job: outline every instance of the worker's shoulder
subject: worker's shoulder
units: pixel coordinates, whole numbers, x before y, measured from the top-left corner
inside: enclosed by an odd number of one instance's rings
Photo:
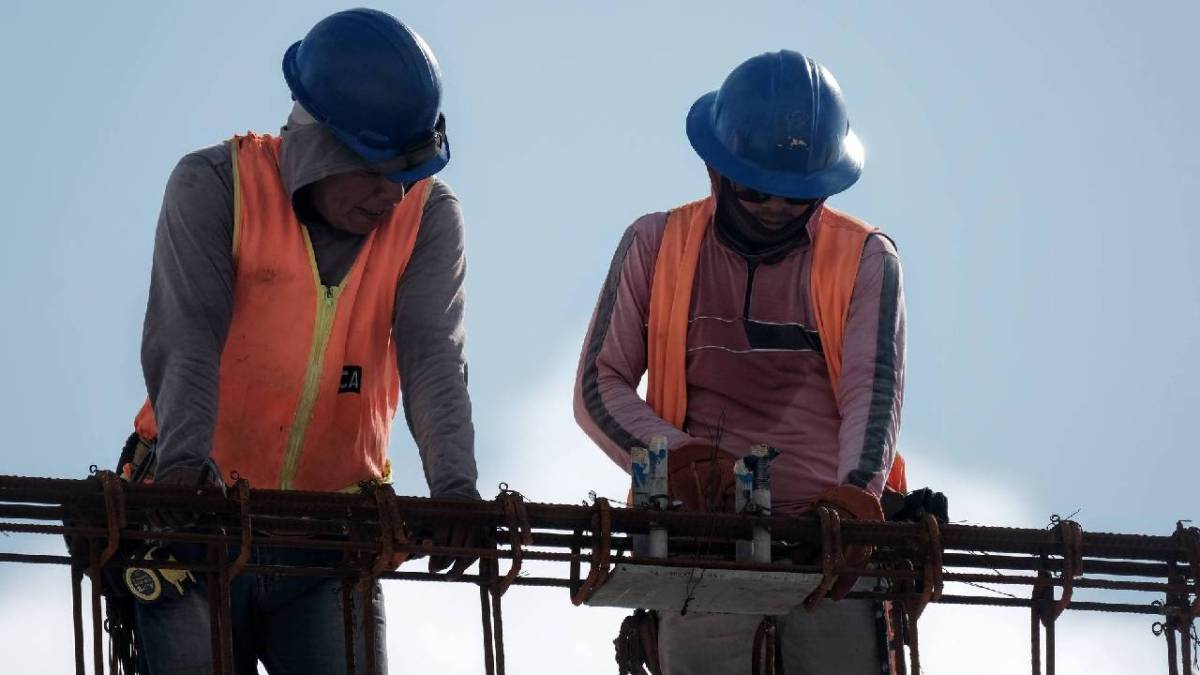
[[[667,210],[647,213],[637,218],[626,230],[623,240],[626,245],[638,247],[645,250],[657,250],[660,244],[664,234],[669,213]]]
[[[459,231],[463,229],[463,219],[458,197],[445,181],[435,176],[429,179],[429,186],[422,209],[422,227],[418,235],[419,239],[426,239],[436,233],[440,234],[449,229]]]
[[[831,207],[824,207],[826,215],[822,222],[822,227],[827,224],[847,228],[866,231],[869,233],[863,247],[863,259],[878,254],[899,255],[894,239],[879,228],[858,217]]]
[[[459,200],[456,194],[446,181],[436,176],[429,177],[429,187],[424,206],[424,212],[426,216],[433,210],[441,206],[457,205]]]
[[[178,166],[184,166],[196,168],[231,171],[232,167],[232,152],[230,144],[228,140],[219,143],[187,152],[178,162]]]
[[[454,192],[444,180],[431,176],[428,180],[428,188],[422,208],[416,243],[417,250],[426,251],[432,250],[459,251],[464,247],[465,231],[462,213],[458,198]]]
[[[224,190],[232,191],[233,181],[232,152],[228,140],[221,143],[188,152],[178,160],[169,180],[168,189],[190,189],[219,186]]]
[[[893,239],[888,235],[880,231],[869,234],[863,248],[863,252],[862,256],[864,259],[875,255],[889,255],[893,257],[899,256],[897,247]]]

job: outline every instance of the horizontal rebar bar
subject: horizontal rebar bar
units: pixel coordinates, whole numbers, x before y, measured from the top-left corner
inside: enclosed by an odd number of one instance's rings
[[[842,544],[866,544],[876,548],[871,567],[846,567],[837,556],[820,565],[821,524],[815,516],[773,517],[618,508],[607,508],[608,530],[596,541],[592,529],[598,506],[522,502],[522,523],[511,522],[515,512],[500,499],[492,501],[441,500],[417,497],[388,497],[405,535],[383,547],[382,532],[391,532],[392,515],[380,520],[381,501],[372,494],[342,494],[250,489],[244,503],[217,490],[129,484],[105,476],[111,493],[115,482],[120,499],[114,502],[100,480],[0,476],[0,528],[0,532],[64,536],[93,541],[98,548],[112,547],[111,534],[122,541],[222,545],[235,552],[246,543],[257,547],[314,549],[345,552],[347,561],[331,567],[244,566],[247,574],[361,576],[375,566],[374,558],[385,550],[410,557],[444,556],[592,565],[594,546],[613,553],[610,562],[635,565],[819,574],[851,574],[893,581],[893,590],[860,596],[945,603],[1029,607],[1037,601],[1022,598],[946,595],[936,598],[929,584],[960,583],[1169,594],[1186,599],[1196,594],[1194,571],[1184,537],[1085,532],[1077,549],[1067,549],[1060,530],[944,524],[935,528],[941,566],[930,568],[930,524],[846,521],[839,527]],[[494,530],[501,546],[449,547],[432,542],[430,532],[451,523]],[[776,564],[758,564],[734,561],[734,541],[750,537],[755,527],[767,527],[773,535]],[[648,533],[651,522],[670,530],[672,558],[635,558],[630,551],[633,535]],[[193,530],[165,532],[149,529],[149,510],[166,505],[199,518]],[[105,568],[150,567],[216,572],[213,562],[169,562],[136,560],[118,555],[104,563]],[[1145,604],[1072,601],[1067,608],[1151,614],[1171,611]],[[85,565],[84,557],[0,552],[0,562]],[[478,575],[452,579],[436,574],[393,571],[381,578],[481,583]],[[579,579],[516,576],[515,585],[571,588]],[[510,528],[529,534],[528,544],[512,550]],[[1063,580],[1064,567],[1084,576]],[[925,594],[896,590],[906,586],[927,589]],[[109,503],[120,503],[119,514],[107,512]],[[788,562],[795,555],[803,564]],[[1045,572],[1050,576],[1018,573]]]

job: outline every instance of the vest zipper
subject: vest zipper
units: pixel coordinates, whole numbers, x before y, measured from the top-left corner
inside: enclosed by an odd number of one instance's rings
[[[338,298],[342,286],[328,286],[320,285],[312,345],[305,377],[303,390],[296,409],[291,430],[280,473],[279,489],[292,489],[297,472],[307,430],[314,413],[324,366],[325,354],[335,318]]]

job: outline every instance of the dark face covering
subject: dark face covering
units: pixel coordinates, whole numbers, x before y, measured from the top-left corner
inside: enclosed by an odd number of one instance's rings
[[[750,260],[768,263],[778,260],[794,249],[807,244],[809,240],[807,225],[812,216],[822,204],[823,200],[816,201],[801,215],[780,227],[768,228],[744,208],[734,193],[732,185],[728,179],[720,177],[714,221],[716,231],[722,242],[738,253]]]

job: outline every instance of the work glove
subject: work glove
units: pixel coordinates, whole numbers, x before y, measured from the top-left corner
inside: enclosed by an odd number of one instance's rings
[[[223,494],[225,487],[215,463],[210,459],[198,468],[178,467],[163,475],[157,475],[145,482],[160,485],[181,486],[195,488],[198,495],[204,488],[217,487]],[[194,511],[175,509],[169,506],[153,507],[147,510],[147,517],[154,529],[165,531],[188,529],[197,526],[198,516]]]
[[[493,537],[492,531],[488,528],[460,523],[447,523],[428,527],[423,527],[418,530],[415,538],[423,544],[461,548],[486,548]],[[448,578],[457,579],[477,560],[477,556],[453,556],[431,555],[428,561],[428,572],[433,573],[445,571]],[[422,555],[406,555],[406,559],[419,559]],[[479,501],[479,497],[472,497],[471,500]]]
[[[733,468],[736,458],[730,453],[715,446],[701,443],[692,443],[670,451],[668,458],[668,479],[671,502],[682,502],[682,508],[688,511],[733,513],[735,509],[735,483]]]
[[[887,520],[902,522],[921,522],[926,514],[931,514],[942,524],[948,524],[948,500],[943,493],[933,491],[929,488],[922,488],[898,497],[891,509],[885,508]],[[885,491],[885,498],[890,495]]]
[[[486,529],[478,526],[462,524],[448,524],[435,527],[431,539],[433,545],[467,548],[482,548],[491,537]],[[477,560],[477,556],[430,556],[428,567],[429,572],[433,573],[440,572],[449,568],[446,574],[449,579],[457,579]]]
[[[864,520],[883,521],[883,514],[879,500],[871,493],[848,484],[838,486],[827,490],[818,497],[816,505],[835,508],[842,520]],[[851,567],[862,567],[868,562],[873,551],[872,545],[854,544],[845,546],[843,553],[844,565]],[[835,600],[841,600],[851,591],[858,578],[857,575],[843,574],[838,577],[830,591],[830,596]]]

